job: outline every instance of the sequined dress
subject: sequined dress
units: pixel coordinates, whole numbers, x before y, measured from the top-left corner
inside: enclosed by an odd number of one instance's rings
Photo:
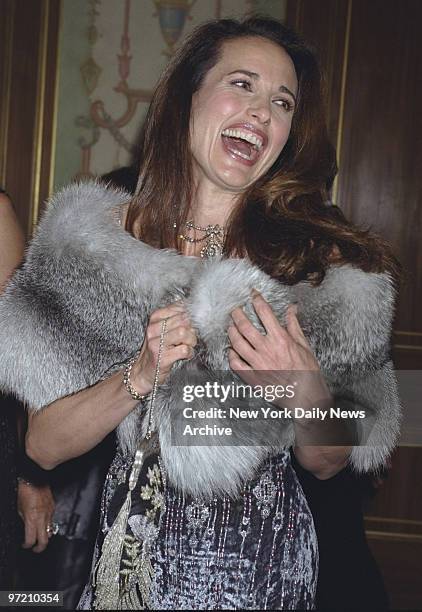
[[[318,567],[317,541],[312,516],[290,460],[289,451],[284,451],[263,464],[254,479],[247,483],[237,501],[224,496],[206,503],[182,495],[166,482],[166,473],[159,455],[153,454],[146,459],[132,497],[132,506],[125,538],[119,576],[122,609],[313,609],[314,605]],[[127,493],[127,477],[131,466],[118,452],[107,476],[103,493],[101,526],[93,563],[95,569],[104,538],[113,523]],[[94,574],[81,597],[78,609],[95,609]]]

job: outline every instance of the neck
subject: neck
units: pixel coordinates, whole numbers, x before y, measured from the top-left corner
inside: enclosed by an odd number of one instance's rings
[[[219,225],[222,227],[226,226],[229,217],[238,199],[238,195],[220,190],[213,187],[198,186],[195,192],[194,198],[191,207],[191,212],[190,219],[193,220],[194,224],[203,227],[210,225]]]

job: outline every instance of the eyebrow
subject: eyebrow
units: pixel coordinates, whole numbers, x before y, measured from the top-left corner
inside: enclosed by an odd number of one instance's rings
[[[232,71],[227,75],[229,76],[233,74],[238,73],[244,74],[255,80],[260,78],[260,74],[243,69],[238,69],[233,71]],[[279,91],[289,94],[293,99],[296,104],[296,97],[292,92],[291,90],[286,87],[287,86],[282,85],[281,87],[280,85]]]

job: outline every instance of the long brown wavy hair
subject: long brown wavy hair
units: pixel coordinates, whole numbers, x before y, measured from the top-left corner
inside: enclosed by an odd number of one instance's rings
[[[140,153],[141,165],[137,191],[129,206],[125,228],[133,235],[158,248],[180,248],[178,233],[188,219],[193,192],[192,163],[189,133],[192,96],[200,88],[206,74],[218,62],[224,41],[247,37],[262,37],[282,47],[294,62],[298,83],[298,94],[289,139],[272,167],[240,196],[227,224],[224,253],[234,257],[247,257],[271,276],[291,285],[305,279],[318,283],[323,280],[326,268],[333,263],[350,263],[366,271],[389,272],[397,278],[399,265],[386,242],[379,237],[348,222],[338,207],[327,205],[328,191],[337,171],[335,153],[327,134],[321,72],[315,54],[296,33],[275,20],[255,16],[239,21],[225,19],[206,23],[195,29],[169,63],[158,83],[143,128]]]

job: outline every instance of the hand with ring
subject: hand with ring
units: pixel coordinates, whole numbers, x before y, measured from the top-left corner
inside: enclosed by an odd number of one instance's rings
[[[24,540],[22,547],[26,549],[32,548],[32,552],[39,553],[45,550],[48,544],[49,538],[58,532],[58,525],[52,522],[55,505],[54,499],[49,485],[39,486],[35,485],[22,479],[18,479],[18,512],[23,521],[25,532]]]

